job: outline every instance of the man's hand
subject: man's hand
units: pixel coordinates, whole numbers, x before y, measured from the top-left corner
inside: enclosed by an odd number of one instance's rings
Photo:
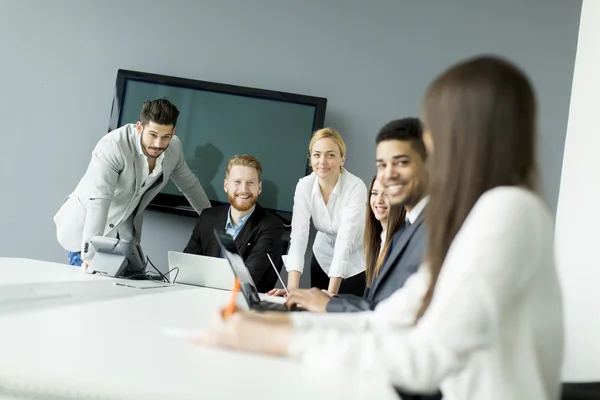
[[[318,313],[323,313],[327,312],[327,305],[331,299],[330,295],[317,288],[310,289],[298,289],[291,291],[285,304],[291,310],[294,306],[298,306],[311,312]]]

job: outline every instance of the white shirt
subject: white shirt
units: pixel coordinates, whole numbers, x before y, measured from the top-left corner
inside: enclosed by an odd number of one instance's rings
[[[378,256],[378,257],[381,256],[381,253],[383,250],[386,238],[386,232],[385,230],[381,232],[380,237],[380,250]]]
[[[139,139],[137,142],[138,156],[144,159],[143,165],[142,178],[143,183],[140,190],[134,198],[132,207],[129,208],[134,211],[144,194],[160,176],[162,173],[162,165],[165,153],[166,152],[161,153],[159,157],[156,160],[155,168],[151,174],[149,171],[148,156],[144,153],[142,147],[141,142]]]
[[[429,282],[429,272],[425,265],[406,281],[405,286],[379,305],[374,311],[355,314],[327,314],[293,313],[294,334],[288,352],[310,366],[351,368],[370,374],[385,376],[394,386],[410,391],[426,392],[440,388],[445,400],[558,400],[560,392],[560,374],[563,350],[563,324],[562,301],[555,265],[553,247],[553,218],[539,197],[524,189],[513,187],[501,187],[489,191],[479,198],[451,245],[437,283],[433,300],[424,316],[417,325],[412,325]]]
[[[365,270],[363,255],[363,240],[367,195],[367,188],[362,180],[344,169],[339,178],[337,183],[332,192],[326,206],[321,194],[317,177],[314,172],[298,181],[295,192],[289,250],[285,262],[287,271],[303,271],[305,254],[308,243],[311,217],[317,232],[313,246],[313,253],[323,270],[331,277],[349,278]]]
[[[406,220],[412,224],[416,221],[419,216],[426,206],[430,197],[426,196],[417,203],[411,210],[406,212]]]
[[[152,185],[158,178],[162,172],[162,166],[165,153],[164,150],[156,160],[155,167],[152,173],[149,172],[148,156],[144,152],[142,147],[141,140],[137,142],[138,153],[140,157],[144,159],[144,168],[142,172],[142,181],[145,183],[141,186],[145,189],[144,190]]]

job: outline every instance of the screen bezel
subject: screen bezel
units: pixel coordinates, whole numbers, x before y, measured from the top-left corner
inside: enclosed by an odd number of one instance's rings
[[[118,69],[108,131],[113,131],[121,126],[120,120],[122,103],[126,93],[127,80],[132,80],[200,90],[253,97],[272,100],[315,106],[315,116],[311,134],[315,131],[324,127],[327,99],[324,98],[255,88],[205,81],[170,76],[123,69]],[[159,193],[149,204],[148,208],[164,212],[192,216],[198,216],[183,194],[178,195]],[[291,220],[291,212],[271,209],[265,207],[283,219],[286,224]],[[309,161],[307,156],[305,175],[309,175],[311,170]],[[224,204],[229,204],[220,201],[210,200],[213,206]],[[310,139],[308,135],[307,140],[307,146]]]

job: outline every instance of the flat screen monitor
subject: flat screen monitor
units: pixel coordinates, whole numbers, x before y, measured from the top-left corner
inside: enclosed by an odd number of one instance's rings
[[[116,88],[109,127],[110,131],[126,124],[137,122],[143,101],[166,97],[180,110],[176,133],[182,143],[184,155],[190,169],[197,176],[213,205],[228,203],[223,183],[227,161],[236,154],[250,154],[258,158],[263,168],[263,189],[258,201],[263,207],[276,212],[284,218],[289,218],[293,205],[293,197],[297,181],[310,172],[308,160],[308,144],[314,131],[323,127],[327,101],[323,98],[195,80],[120,69],[117,75]],[[169,182],[162,191],[150,204],[151,208],[175,212],[194,214],[187,200],[173,183]]]

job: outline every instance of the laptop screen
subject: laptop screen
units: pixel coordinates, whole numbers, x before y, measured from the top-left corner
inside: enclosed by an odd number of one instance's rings
[[[253,301],[260,301],[257,289],[248,269],[245,265],[243,259],[239,254],[232,238],[224,232],[220,232],[215,229],[214,232],[217,240],[225,257],[229,262],[234,274],[240,281],[242,287],[242,291],[248,302]]]

